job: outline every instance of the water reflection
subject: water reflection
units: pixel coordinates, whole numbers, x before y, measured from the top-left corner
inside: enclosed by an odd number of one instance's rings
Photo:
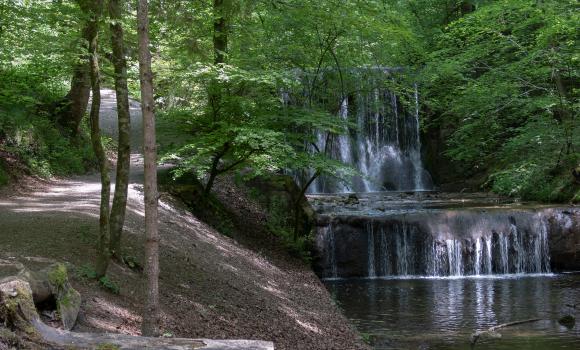
[[[343,308],[345,313],[362,333],[369,333],[376,349],[469,349],[469,337],[472,332],[502,323],[541,317],[543,321],[501,329],[501,339],[482,339],[475,349],[580,349],[580,319],[572,330],[562,326],[556,320],[566,313],[574,315],[577,319],[580,315],[580,275],[552,275],[512,278],[397,279],[348,280],[326,281],[327,286]],[[577,305],[575,310],[565,305]]]

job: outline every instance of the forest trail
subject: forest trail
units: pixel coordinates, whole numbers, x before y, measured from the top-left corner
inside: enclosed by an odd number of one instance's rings
[[[263,255],[242,246],[232,239],[222,235],[195,217],[179,202],[170,197],[161,196],[159,208],[159,231],[161,236],[160,277],[160,291],[163,331],[179,337],[224,339],[228,338],[269,340],[275,342],[277,349],[334,349],[338,343],[342,349],[366,349],[366,346],[334,304],[329,294],[317,277],[306,265],[271,261]],[[95,257],[94,245],[98,231],[100,184],[97,173],[66,179],[56,179],[10,195],[0,196],[0,259],[13,259],[32,267],[56,261],[69,263],[74,271],[73,284],[84,296],[76,331],[110,332],[136,335],[140,333],[143,277],[123,264],[113,263],[109,271],[109,277],[120,285],[120,295],[115,295],[99,287],[96,282],[81,277],[83,271],[93,264]],[[123,244],[125,256],[141,261],[144,239],[144,212],[142,186],[142,158],[137,152],[132,157],[132,171]],[[115,136],[116,121],[114,93],[103,92],[102,125],[105,134]],[[131,110],[133,135],[140,135],[140,107],[133,102]],[[138,152],[138,144],[133,144],[133,151]]]

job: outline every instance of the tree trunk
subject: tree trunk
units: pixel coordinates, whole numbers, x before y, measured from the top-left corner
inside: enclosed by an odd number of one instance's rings
[[[127,83],[127,65],[125,57],[125,52],[123,34],[123,29],[121,24],[122,14],[121,6],[122,0],[109,0],[109,4],[108,9],[111,22],[110,26],[112,47],[113,51],[113,62],[115,74],[115,85],[117,106],[118,124],[118,146],[115,191],[110,216],[110,242],[109,246],[112,257],[121,258],[120,250],[121,240],[125,216],[130,168],[130,131],[131,129],[128,90]]]
[[[86,57],[81,57],[82,62],[76,65],[73,70],[73,75],[71,81],[71,87],[64,99],[64,105],[63,109],[59,114],[58,123],[65,129],[70,131],[70,135],[74,138],[78,137],[80,133],[80,125],[87,108],[89,100],[91,88],[89,65]],[[82,36],[89,41],[85,34]],[[82,32],[87,33],[87,28]]]
[[[214,22],[213,25],[214,29],[213,34],[214,58],[214,62],[217,66],[217,64],[225,63],[227,54],[228,39],[227,30],[226,8],[229,0],[214,0],[213,5]]]
[[[92,100],[90,116],[91,134],[91,138],[93,149],[98,160],[101,179],[101,195],[99,229],[99,235],[97,245],[97,253],[96,270],[97,278],[104,276],[107,270],[110,258],[109,249],[109,218],[110,184],[109,169],[106,155],[102,144],[99,123],[100,104],[101,100],[100,89],[100,73],[98,55],[98,38],[99,20],[102,10],[103,0],[94,0],[91,5],[86,7],[90,13],[90,18],[87,24],[87,32],[89,39],[89,50],[90,72],[92,91]]]
[[[299,224],[300,216],[300,205],[306,192],[309,187],[315,180],[320,174],[317,170],[315,173],[304,186],[303,186],[299,195],[296,199],[294,203],[294,234],[293,239],[295,243],[298,239],[300,228]]]
[[[138,0],[138,27],[139,61],[143,121],[144,129],[144,178],[145,224],[146,241],[145,252],[145,272],[147,279],[146,294],[146,305],[143,312],[142,335],[147,336],[157,336],[159,332],[159,293],[158,289],[159,261],[158,209],[157,205],[158,199],[157,187],[155,122],[151,62],[151,55],[149,47],[149,33],[148,0]]]

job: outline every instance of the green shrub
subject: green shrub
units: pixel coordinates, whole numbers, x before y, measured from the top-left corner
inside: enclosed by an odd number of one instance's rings
[[[293,213],[287,211],[289,203],[284,203],[283,197],[276,196],[272,196],[271,200],[271,204],[268,210],[267,226],[270,232],[279,237],[290,254],[310,264],[312,260],[312,252],[313,238],[311,234],[304,236],[299,236],[295,241],[294,238]]]
[[[28,166],[32,173],[42,177],[48,177],[56,175],[68,175],[84,173],[95,164],[93,152],[88,141],[88,127],[84,126],[79,140],[72,141],[67,137],[63,136],[55,122],[53,107],[56,103],[66,92],[66,85],[62,83],[60,85],[46,83],[43,77],[27,70],[25,66],[18,68],[0,68],[0,130],[0,149],[13,153],[21,159]]]
[[[114,294],[120,294],[120,287],[118,283],[112,280],[109,277],[105,276],[98,279],[99,285],[106,290]],[[77,269],[77,276],[83,278],[90,279],[88,280],[93,280],[97,279],[97,274],[95,270],[91,265],[85,264]]]
[[[570,201],[574,202],[580,193],[580,187],[574,180],[571,171],[575,163],[574,162],[575,157],[573,155],[564,159],[559,166],[555,167],[547,165],[542,165],[532,162],[523,162],[491,175],[487,183],[495,193],[513,197],[519,197],[525,200],[530,200],[550,202],[563,202]]]

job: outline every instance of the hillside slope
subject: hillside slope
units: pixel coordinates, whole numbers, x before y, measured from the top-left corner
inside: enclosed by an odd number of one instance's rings
[[[236,338],[270,340],[275,342],[277,349],[364,349],[366,346],[334,304],[329,293],[308,266],[279,252],[268,252],[268,257],[256,252],[221,234],[193,216],[182,203],[168,195],[163,195],[160,201],[159,231],[161,236],[160,279],[160,293],[162,313],[162,331],[179,337]],[[76,273],[72,281],[83,297],[80,319],[76,327],[77,331],[115,332],[139,335],[144,281],[141,273],[122,264],[115,263],[110,267],[109,278],[120,286],[120,295],[115,295],[105,290],[94,281],[81,277],[95,260],[95,245],[97,235],[100,185],[98,175],[92,175],[37,183],[33,186],[15,192],[5,191],[0,196],[0,259],[16,260],[32,268],[56,261],[69,263]],[[130,185],[124,241],[125,255],[141,262],[144,240],[144,212],[142,192],[142,159],[136,153],[132,158],[132,180]],[[247,228],[256,225],[247,214]],[[245,230],[241,234],[250,235],[252,230]]]

